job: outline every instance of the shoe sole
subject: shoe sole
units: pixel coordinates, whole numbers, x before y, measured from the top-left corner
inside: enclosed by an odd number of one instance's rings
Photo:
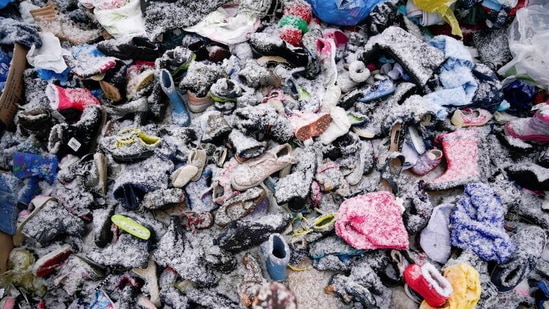
[[[53,272],[57,268],[61,266],[64,262],[73,252],[72,247],[67,244],[47,254],[36,261],[33,266],[32,271],[33,274],[38,277],[43,277]]]
[[[116,214],[111,217],[111,221],[117,226],[121,229],[136,237],[144,240],[148,240],[151,235],[151,231],[144,226],[133,220],[127,217],[117,214]]]
[[[309,139],[313,137],[320,136],[327,129],[331,122],[331,118],[330,114],[325,114],[313,122],[307,125],[300,127],[295,133],[295,135],[299,140],[304,141]]]

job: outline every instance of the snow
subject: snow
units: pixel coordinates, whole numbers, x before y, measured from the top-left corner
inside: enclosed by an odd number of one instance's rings
[[[517,306],[520,301],[532,305],[533,298],[519,294],[537,289],[533,283],[544,278],[549,256],[544,248],[549,227],[549,215],[544,207],[549,168],[542,158],[547,146],[509,137],[502,127],[511,120],[520,131],[537,130],[547,133],[542,120],[530,127],[533,111],[498,111],[486,125],[474,129],[453,127],[449,119],[455,108],[431,102],[426,94],[439,92],[442,83],[458,84],[471,73],[479,84],[472,103],[493,113],[504,99],[502,78],[491,71],[511,60],[505,29],[469,30],[473,37],[465,41],[454,40],[445,54],[429,44],[428,35],[404,21],[399,28],[395,23],[376,36],[363,27],[353,29],[313,22],[308,27],[319,31],[304,36],[308,50],[288,46],[279,37],[278,17],[263,19],[256,33],[248,36],[246,42],[227,47],[232,56],[222,62],[192,61],[187,71],[173,76],[177,90],[204,96],[211,92],[226,93],[229,80],[241,88],[236,102],[211,104],[203,113],[191,113],[188,128],[172,123],[170,107],[157,82],[135,94],[136,99],[146,100],[149,111],[132,111],[126,100],[113,103],[102,94],[97,82],[116,58],[84,53],[64,60],[72,70],[65,81],[43,79],[32,65],[23,71],[24,92],[15,121],[19,126],[2,134],[0,141],[0,169],[12,173],[14,152],[46,154],[52,125],[61,133],[68,133],[77,122],[89,127],[97,122],[97,113],[83,114],[77,109],[53,110],[45,90],[54,85],[67,90],[78,109],[86,104],[76,89],[90,90],[98,103],[125,111],[111,116],[92,150],[106,153],[108,180],[106,195],[96,188],[97,171],[77,158],[63,160],[56,182],[39,181],[41,193],[55,198],[22,228],[26,238],[22,247],[37,259],[68,243],[76,252],[54,273],[38,280],[14,271],[5,277],[25,292],[31,308],[42,298],[48,308],[80,308],[89,304],[99,288],[121,308],[151,307],[150,280],[157,280],[163,308],[242,308],[255,297],[279,296],[300,308],[351,308],[373,297],[379,308],[417,307],[400,288],[386,282],[387,273],[399,280],[391,250],[406,250],[419,265],[429,261],[441,270],[460,261],[469,264],[479,272],[482,293],[478,308]],[[207,39],[180,30],[196,24],[227,0],[146,2],[144,20],[150,42],[185,55],[191,43],[207,43]],[[380,183],[387,174],[379,159],[391,148],[390,130],[397,121],[415,130],[428,150],[436,147],[444,153],[443,163],[421,178],[404,169],[391,175],[399,191],[389,194]],[[305,141],[296,140],[288,115],[294,111],[316,114],[336,109],[344,116],[358,114],[367,119],[359,127],[373,136],[361,137],[348,128],[335,140],[324,143],[317,136]],[[84,41],[101,30],[86,6],[120,6],[119,0],[94,3],[57,0],[59,11],[75,21],[62,29],[56,21],[41,24],[61,37],[61,47],[67,52],[77,47],[71,40],[82,34]],[[443,204],[453,205],[448,232],[453,233],[452,254],[446,263],[431,261],[420,248],[419,234],[428,224],[434,207]],[[289,242],[292,267],[281,287],[271,284],[259,246],[274,233],[281,233]],[[540,267],[527,273],[521,286],[509,293],[499,293],[491,273],[497,268],[506,269],[525,260]],[[192,149],[206,149],[208,157],[200,178],[176,189],[169,180],[173,171],[186,164]],[[245,174],[234,176],[257,157],[286,143],[294,150],[290,162],[283,170],[251,166]],[[386,78],[394,63],[403,67],[404,75],[393,80],[394,92],[367,102],[355,101]],[[325,40],[335,28],[349,37],[348,46],[339,46],[333,55],[319,55],[313,38],[324,34]],[[151,231],[151,239],[143,241],[115,227],[109,219],[114,214],[126,215]],[[207,212],[224,224],[193,230],[181,225],[181,212]],[[160,141],[151,146],[137,141],[129,146],[114,143],[117,132],[125,128],[137,128]],[[239,193],[230,187],[231,177],[241,181],[253,174],[263,177],[266,171],[273,171],[263,182]],[[306,56],[335,59],[316,75],[299,66]],[[462,75],[443,80],[440,67],[449,58],[464,65]],[[373,73],[362,83],[352,82],[348,71],[361,64]],[[336,224],[317,230],[311,223],[322,215],[336,215]],[[19,199],[32,178],[15,179],[9,189]],[[146,268],[152,261],[158,270],[152,277],[138,277],[130,270]],[[269,53],[288,58],[278,64],[257,62],[258,57]],[[211,185],[217,181],[228,193],[214,202]],[[263,103],[272,90],[283,93],[280,104]],[[227,208],[235,200],[257,209],[249,214],[243,208]],[[128,44],[131,37],[108,40],[109,47]],[[248,199],[265,190],[266,197],[255,206]],[[16,208],[22,217],[33,209],[22,202]],[[227,150],[226,162],[216,162],[215,152]],[[28,172],[44,180],[47,170],[33,169]],[[207,142],[206,130],[223,130]],[[248,6],[257,7],[271,3],[244,0]],[[13,39],[13,24],[2,23],[12,34],[4,39]],[[137,283],[120,286],[121,279]],[[327,293],[325,287],[332,285],[333,292]],[[257,299],[256,308],[266,306]],[[220,117],[207,121],[216,112]],[[3,293],[18,293],[8,288]]]

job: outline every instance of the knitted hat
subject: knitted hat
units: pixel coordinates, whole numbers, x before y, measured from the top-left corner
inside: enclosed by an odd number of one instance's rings
[[[308,25],[312,18],[312,8],[308,3],[302,0],[296,0],[288,3],[283,10],[284,14],[279,21],[280,31],[280,38],[294,46],[300,46],[303,34],[308,31]]]
[[[499,264],[504,263],[509,259],[515,250],[516,246],[504,230],[504,217],[506,212],[506,208],[494,191],[490,186],[482,183],[473,183],[465,185],[464,194],[459,199],[450,216],[451,232],[451,245],[457,247],[474,252],[485,261],[495,261]]]
[[[346,200],[341,204],[335,225],[336,234],[356,249],[383,249],[388,248],[402,250],[409,247],[408,236],[402,220],[402,208],[396,200],[393,194],[389,192],[373,192],[354,197]]]

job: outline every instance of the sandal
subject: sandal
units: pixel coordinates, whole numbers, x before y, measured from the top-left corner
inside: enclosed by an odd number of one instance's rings
[[[257,209],[264,208],[264,205],[268,207],[269,201],[267,198],[265,190],[260,187],[253,187],[229,199],[217,210],[215,217],[215,223],[219,226],[223,227],[234,221],[241,219]]]
[[[338,215],[334,213],[322,215],[316,218],[311,222],[305,217],[300,213],[292,219],[292,223],[296,221],[302,223],[301,227],[293,231],[292,236],[295,237],[302,236],[314,232],[323,232],[333,230],[334,224]]]
[[[405,127],[403,123],[396,123],[391,130],[390,139],[390,146],[389,151],[379,156],[378,160],[378,164],[381,164],[380,170],[381,176],[381,185],[388,189],[396,195],[399,191],[399,189],[395,179],[399,177],[404,165],[405,159],[404,155],[400,152],[405,138]]]

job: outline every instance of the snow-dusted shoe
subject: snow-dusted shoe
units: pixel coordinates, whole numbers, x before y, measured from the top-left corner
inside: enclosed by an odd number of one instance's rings
[[[201,141],[205,143],[213,143],[217,145],[221,145],[227,136],[232,130],[228,122],[221,112],[210,112],[206,117],[205,121],[203,120],[202,126],[204,130]]]
[[[419,156],[415,164],[412,166],[411,171],[415,174],[419,176],[425,175],[431,171],[435,168],[441,163],[443,156],[443,152],[438,149],[432,149],[425,152]]]
[[[269,239],[260,246],[261,252],[265,261],[266,267],[271,279],[275,281],[282,281],[286,280],[286,268],[289,262],[291,253],[288,245],[285,238],[280,233],[274,233],[269,236]]]
[[[266,143],[257,141],[255,138],[245,135],[239,130],[232,130],[228,137],[228,139],[234,149],[235,157],[239,162],[243,162],[249,159],[252,159],[261,156],[265,152],[266,148]]]
[[[99,100],[93,96],[90,90],[85,88],[65,88],[58,86],[54,84],[49,84],[45,91],[50,103],[50,107],[55,110],[74,109],[81,111],[83,111],[87,106],[95,104],[100,104]]]
[[[60,159],[68,154],[72,154],[81,157],[90,152],[95,147],[96,139],[102,127],[106,120],[106,112],[101,106],[93,104],[85,108],[78,122],[72,124],[64,123],[55,125],[51,130],[49,137],[48,146],[49,152],[56,154]]]
[[[121,203],[123,207],[129,210],[135,210],[140,208],[145,194],[158,190],[166,188],[169,181],[169,174],[173,169],[173,163],[168,160],[164,160],[158,157],[154,156],[143,161],[132,164],[127,164],[125,169],[121,172],[115,180],[112,191],[113,196]],[[146,173],[143,172],[145,169]]]
[[[436,308],[442,306],[450,296],[453,290],[449,281],[444,277],[442,275],[439,270],[434,267],[432,263],[427,262],[423,265],[411,264],[406,267],[403,275],[407,286],[417,293],[421,295],[429,305]]]
[[[67,41],[73,44],[78,45],[92,42],[100,38],[102,34],[97,30],[85,30],[80,28],[67,16],[58,12],[56,5],[52,2],[40,8],[29,11],[36,23],[46,32],[52,32],[59,38]]]
[[[181,126],[187,126],[191,123],[191,118],[186,104],[178,90],[175,86],[173,79],[170,72],[163,68],[160,72],[160,84],[161,88],[168,98],[169,98],[170,102],[172,117],[172,123]]]
[[[162,139],[160,137],[149,135],[137,128],[127,128],[118,132],[116,135],[103,138],[101,141],[101,148],[111,155],[115,161],[128,163],[129,162],[141,161],[152,156],[156,148],[159,147]]]
[[[253,212],[257,209],[267,209],[269,204],[265,190],[259,187],[253,187],[225,201],[221,207],[215,212],[215,223],[220,226],[223,227],[232,222],[240,219]]]
[[[250,106],[236,109],[233,114],[236,116],[234,124],[236,128],[240,130],[245,134],[253,137],[261,141],[266,138],[270,138],[278,143],[286,143],[294,136],[290,121],[278,113],[272,105],[268,104],[261,104],[256,106]]]
[[[48,153],[42,155],[38,154],[18,152],[13,153],[13,170],[12,168],[13,175],[20,179],[35,177],[45,180],[52,185],[55,180],[57,175],[58,164],[58,160],[56,156]]]
[[[464,108],[462,109],[457,109],[454,113],[451,118],[451,123],[456,126],[459,127],[478,126],[482,126],[486,124],[492,118],[492,114],[488,111],[484,109],[478,108],[474,109],[470,108]]]
[[[106,55],[115,57],[124,60],[133,60],[154,61],[162,55],[163,51],[158,44],[155,43],[143,36],[135,36],[129,35],[122,38],[106,40],[102,41],[97,44],[97,49]]]
[[[344,303],[358,302],[366,308],[377,308],[377,301],[373,296],[371,291],[366,287],[362,285],[358,282],[346,276],[340,274],[336,274],[330,279],[330,283],[325,289],[326,292],[333,293],[341,298]]]
[[[63,235],[82,236],[86,233],[86,227],[84,221],[73,215],[64,207],[59,204],[56,199],[50,198],[45,201],[41,200],[43,204],[38,206],[28,218],[28,221],[23,222],[20,229],[22,234],[43,245],[49,244],[50,242]]]
[[[246,252],[242,258],[242,262],[244,265],[245,270],[243,282],[239,286],[238,284],[237,290],[241,304],[247,307],[251,306],[259,291],[263,283],[267,282],[266,281],[262,274],[261,266],[255,257],[249,252]]]
[[[295,296],[292,291],[288,289],[285,285],[279,282],[270,282],[264,284],[261,287],[252,305],[252,308],[274,308],[297,309],[297,300]]]
[[[528,225],[523,227],[519,227],[519,231],[510,238],[517,244],[517,249],[508,262],[497,265],[491,275],[491,280],[496,286],[500,292],[506,292],[512,290],[536,268],[537,262],[540,258],[547,242],[547,237],[543,229],[538,226],[532,225]]]
[[[69,256],[73,253],[73,249],[69,244],[65,244],[38,259],[33,265],[32,272],[35,276],[39,277],[43,277],[51,273],[61,266]]]
[[[478,180],[480,176],[480,169],[478,163],[479,159],[478,136],[479,132],[475,130],[460,130],[450,133],[442,134],[436,138],[442,145],[443,151],[446,161],[446,170],[444,174],[432,180],[427,181],[426,186],[427,190],[445,190],[473,182]]]
[[[509,121],[504,127],[505,132],[508,136],[519,139],[523,141],[527,141],[539,143],[549,143],[549,105],[545,104],[542,104],[543,106],[537,109],[532,117],[518,119]]]
[[[272,233],[280,233],[287,227],[291,220],[291,216],[286,214],[280,214],[269,214],[261,217],[253,221],[247,221],[241,220],[235,221],[226,226],[214,240],[214,243],[224,249],[231,252],[239,252],[253,247],[259,245],[267,240]]]
[[[234,189],[239,190],[245,190],[258,185],[266,179],[270,175],[283,169],[288,166],[296,163],[297,161],[293,154],[292,147],[288,144],[283,144],[269,150],[259,157],[249,160],[237,166],[233,172],[231,179],[231,184]]]
[[[294,134],[299,140],[304,141],[310,138],[320,136],[328,127],[331,121],[331,116],[327,113],[318,113],[294,111],[289,118],[290,121],[294,130]]]
[[[158,243],[157,248],[153,254],[153,259],[160,265],[165,267],[169,266],[175,270],[184,280],[189,280],[200,285],[208,285],[218,280],[215,273],[211,270],[209,265],[203,259],[205,248],[195,247],[196,243],[191,242],[188,235],[183,229],[181,225],[180,217],[172,215],[170,224],[167,231],[162,237]]]

